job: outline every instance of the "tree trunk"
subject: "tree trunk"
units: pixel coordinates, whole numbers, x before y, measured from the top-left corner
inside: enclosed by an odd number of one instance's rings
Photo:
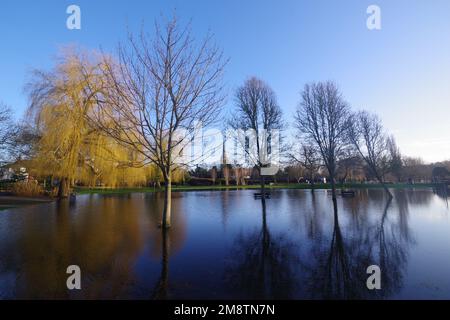
[[[162,229],[162,246],[161,265],[161,269],[160,278],[155,288],[154,293],[152,297],[157,300],[166,300],[168,297],[168,292],[169,270],[169,263],[170,247],[170,243],[169,230]]]
[[[164,201],[164,206],[162,218],[162,228],[170,228],[171,224],[171,193],[172,189],[171,182],[171,178],[169,177],[170,178],[165,178],[165,182]]]
[[[67,198],[69,194],[70,190],[69,185],[69,179],[64,177],[60,179],[58,191],[58,198],[60,199]]]
[[[313,192],[315,188],[315,184],[313,175],[311,175],[310,178],[311,185],[311,189]]]
[[[389,190],[384,182],[384,179],[378,174],[376,174],[376,176],[378,180],[382,185],[383,188],[390,198],[393,198],[392,194]]]
[[[259,171],[260,173],[260,182],[261,186],[260,187],[261,197],[263,204],[264,207],[265,205],[265,196],[266,198],[265,189],[265,179],[263,175],[261,175],[261,167]]]
[[[336,187],[335,183],[334,174],[330,174],[330,181],[332,192],[332,197],[333,201],[336,201],[337,197],[336,196]]]
[[[225,166],[224,165],[222,171],[226,187],[227,186],[229,185],[229,168]]]

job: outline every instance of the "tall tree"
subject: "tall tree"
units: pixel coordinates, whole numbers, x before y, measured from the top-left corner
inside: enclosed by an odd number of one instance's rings
[[[27,114],[34,120],[39,133],[39,139],[35,161],[38,167],[38,171],[43,174],[49,174],[59,179],[59,186],[58,197],[63,198],[68,196],[71,182],[75,177],[78,165],[82,159],[80,155],[91,132],[87,124],[85,116],[96,101],[84,94],[83,88],[85,84],[80,66],[83,62],[80,55],[65,53],[58,62],[54,70],[48,72],[37,70],[33,72],[31,80],[27,86],[30,103]]]
[[[349,108],[338,88],[335,83],[328,81],[309,84],[306,84],[301,94],[301,101],[297,108],[295,116],[295,123],[300,135],[304,137],[306,141],[315,146],[320,154],[321,158],[329,173],[333,200],[336,200],[336,188],[335,183],[337,162],[347,144],[345,132],[349,116]]]
[[[251,77],[240,87],[236,90],[236,112],[233,118],[230,122],[231,127],[237,132],[242,130],[250,133],[250,136],[238,137],[239,146],[244,150],[245,155],[250,162],[255,165],[258,170],[260,177],[260,182],[262,197],[263,202],[265,198],[265,178],[261,168],[270,166],[271,153],[278,151],[272,150],[272,146],[279,145],[279,141],[274,140],[280,137],[276,135],[274,130],[279,130],[283,129],[282,113],[281,109],[277,102],[276,96],[273,90],[263,81],[255,77]]]
[[[358,153],[366,163],[372,173],[381,184],[388,195],[392,198],[392,195],[385,183],[384,178],[385,174],[389,171],[389,151],[387,141],[387,136],[384,134],[381,120],[377,115],[368,113],[367,111],[361,111],[352,115],[352,119],[347,128],[348,136],[349,140]]]
[[[59,180],[58,197],[63,198],[67,197],[75,181],[81,181],[94,187],[98,181],[110,186],[125,185],[144,185],[149,175],[154,174],[154,168],[147,167],[135,168],[128,168],[128,163],[136,161],[138,154],[104,135],[90,123],[88,115],[96,106],[96,97],[87,90],[88,86],[99,88],[98,64],[90,60],[90,54],[86,53],[82,54],[72,50],[61,56],[53,71],[34,71],[30,82],[27,88],[29,95],[30,103],[27,114],[30,119],[29,124],[34,122],[36,129],[32,127],[23,127],[16,138],[18,144],[32,138],[36,141],[34,146],[28,146],[25,142],[21,148],[26,154],[32,153],[34,168],[38,176],[51,176]],[[87,73],[90,77],[88,82]]]
[[[97,95],[98,108],[91,116],[92,122],[105,134],[139,154],[141,163],[153,163],[161,170],[165,186],[165,199],[162,220],[162,228],[168,228],[171,224],[171,203],[172,175],[182,164],[179,156],[183,149],[190,141],[189,135],[179,133],[196,131],[199,122],[202,126],[207,126],[217,119],[224,101],[222,78],[226,62],[222,56],[222,52],[213,44],[211,35],[197,45],[191,35],[190,25],[180,27],[178,20],[174,18],[162,26],[157,22],[155,34],[151,38],[142,31],[138,37],[129,35],[128,47],[120,45],[117,64],[106,56],[103,62],[105,70],[103,76],[104,82],[103,91]]]

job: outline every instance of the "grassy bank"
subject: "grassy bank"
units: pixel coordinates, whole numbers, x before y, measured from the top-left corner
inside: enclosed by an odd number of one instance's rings
[[[149,193],[163,191],[163,189],[147,188],[95,188],[77,187],[75,190],[77,194],[117,194],[140,193]],[[222,186],[218,185],[216,186],[173,186],[172,189],[174,192],[189,191],[210,191],[233,190],[259,189],[259,185],[231,186]],[[418,183],[414,184],[400,183],[388,184],[389,188],[397,189],[414,188],[429,188],[435,185],[431,183]],[[266,186],[267,189],[311,189],[311,185],[307,184],[275,184],[270,186]],[[338,184],[338,188],[350,189],[367,188],[382,188],[381,184],[348,183],[343,185]],[[314,189],[329,189],[331,185],[327,184],[317,184]]]

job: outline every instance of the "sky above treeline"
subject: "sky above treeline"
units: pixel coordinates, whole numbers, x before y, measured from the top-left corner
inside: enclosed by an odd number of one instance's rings
[[[45,0],[37,1],[5,0],[0,5],[0,37],[2,43],[0,53],[0,101],[14,108],[17,119],[21,118],[27,105],[27,97],[23,90],[32,69],[50,69],[62,47],[76,45],[86,49],[116,50],[118,42],[126,39],[127,31],[138,32],[143,24],[151,33],[155,19],[170,17],[175,12],[182,22],[192,21],[193,35],[200,40],[209,30],[214,34],[216,42],[230,60],[226,70],[225,82],[230,95],[225,110],[233,110],[233,91],[247,78],[254,75],[266,81],[275,91],[288,123],[292,120],[303,86],[310,81],[333,80],[337,82],[345,97],[354,110],[365,109],[378,114],[382,119],[387,131],[395,136],[403,154],[421,158],[428,162],[450,159],[450,0],[394,0],[379,1],[373,0],[310,1],[302,0],[279,1],[257,0],[185,0],[117,1]],[[81,8],[81,30],[70,30],[66,28],[67,7],[73,4]],[[366,25],[367,7],[376,4],[381,10],[381,30],[369,30]]]

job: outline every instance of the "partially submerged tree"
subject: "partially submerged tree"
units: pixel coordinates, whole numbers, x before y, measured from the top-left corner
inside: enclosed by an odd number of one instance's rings
[[[368,113],[367,111],[361,111],[351,116],[353,117],[347,128],[348,138],[351,144],[366,163],[372,173],[381,184],[388,195],[392,198],[392,195],[385,183],[384,178],[385,174],[389,171],[389,150],[387,142],[387,137],[383,131],[381,120],[377,115]]]
[[[104,82],[102,92],[97,94],[98,109],[91,116],[92,123],[107,136],[137,153],[141,164],[152,163],[161,170],[165,186],[165,198],[162,221],[163,229],[171,226],[171,196],[173,172],[183,165],[180,155],[183,149],[190,141],[188,133],[195,132],[199,123],[204,127],[216,120],[224,101],[223,88],[221,82],[225,64],[221,51],[211,43],[213,39],[209,36],[197,46],[191,35],[190,26],[180,27],[177,20],[174,18],[162,27],[157,24],[155,35],[150,38],[142,31],[137,39],[130,34],[128,48],[120,46],[117,63],[106,57],[103,62],[104,68],[103,78]]]
[[[236,114],[230,122],[231,127],[238,133],[245,131],[246,135],[238,135],[237,139],[240,147],[248,160],[251,164],[256,166],[260,176],[260,183],[263,202],[265,197],[265,180],[263,168],[271,166],[271,154],[279,151],[273,149],[274,146],[279,146],[279,141],[273,141],[280,138],[276,133],[275,130],[279,131],[283,128],[282,113],[274,92],[266,83],[256,77],[252,77],[245,82],[243,86],[239,87],[236,92]]]
[[[345,132],[348,124],[349,108],[338,88],[335,83],[328,81],[309,84],[306,84],[301,95],[301,101],[297,109],[295,116],[295,124],[300,135],[317,149],[323,162],[329,173],[333,200],[336,200],[336,190],[335,183],[337,162],[347,144]]]

